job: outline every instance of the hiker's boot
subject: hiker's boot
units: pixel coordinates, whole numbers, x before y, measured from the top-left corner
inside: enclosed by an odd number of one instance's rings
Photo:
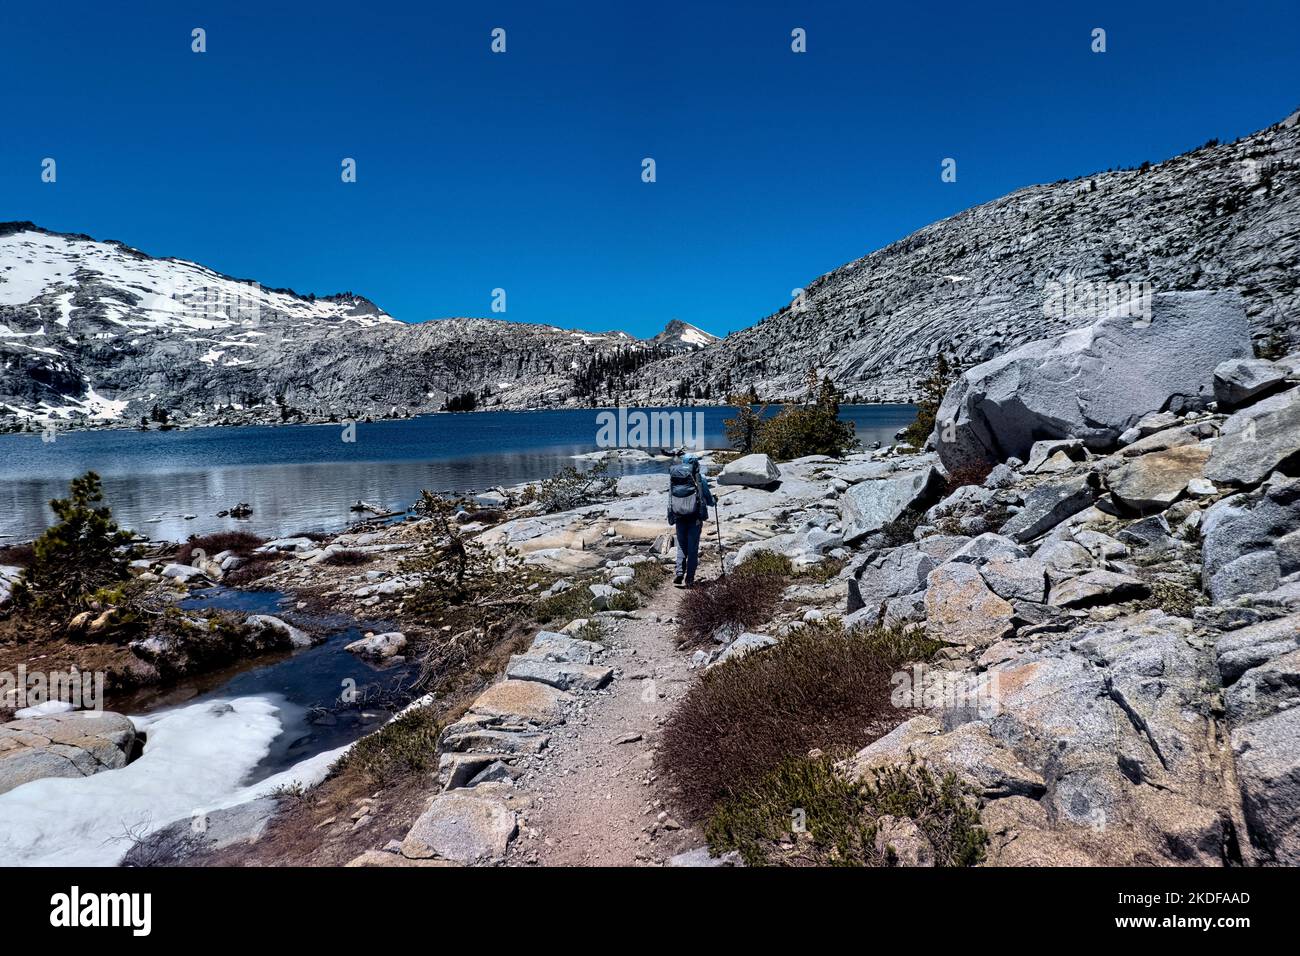
[[[678,588],[683,587],[683,577],[681,574],[677,574],[673,579],[673,585]]]

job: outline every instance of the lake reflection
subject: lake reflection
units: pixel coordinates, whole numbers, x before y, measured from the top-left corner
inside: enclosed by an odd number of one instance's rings
[[[52,520],[48,499],[67,494],[67,480],[92,468],[104,478],[105,499],[120,524],[155,539],[182,540],[192,534],[240,528],[275,536],[303,531],[337,529],[362,516],[348,510],[357,499],[398,512],[410,506],[423,490],[465,492],[545,478],[573,462],[573,455],[596,450],[596,409],[534,412],[490,412],[357,424],[355,443],[342,442],[340,426],[211,428],[166,432],[70,432],[47,444],[34,435],[0,435],[0,537],[21,540],[37,536]],[[861,441],[887,441],[916,414],[910,405],[844,406],[841,417],[855,421]],[[722,421],[734,412],[723,408],[703,408],[708,446],[726,446]],[[215,513],[246,501],[254,508],[250,520],[218,518]],[[617,466],[622,474],[663,469],[661,462]]]

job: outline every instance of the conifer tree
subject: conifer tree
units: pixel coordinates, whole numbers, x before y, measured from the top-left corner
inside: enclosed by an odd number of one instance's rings
[[[71,481],[69,498],[51,500],[50,505],[59,520],[33,543],[34,558],[15,584],[13,595],[15,605],[71,616],[88,605],[90,597],[99,589],[129,578],[128,563],[133,554],[131,533],[118,528],[108,507],[100,504],[103,498],[100,476],[91,471]]]

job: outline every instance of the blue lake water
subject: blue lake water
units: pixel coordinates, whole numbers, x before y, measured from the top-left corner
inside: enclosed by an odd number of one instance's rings
[[[0,542],[33,538],[52,522],[48,499],[66,494],[68,480],[90,469],[102,475],[106,500],[119,524],[155,539],[182,540],[190,535],[237,527],[270,536],[340,528],[361,517],[348,509],[358,499],[396,511],[408,508],[424,489],[440,492],[468,492],[547,477],[574,461],[573,456],[598,450],[598,409],[430,415],[413,419],[356,424],[354,442],[344,441],[342,425],[217,428],[146,432],[124,430],[64,433],[48,444],[37,435],[0,435]],[[910,405],[843,406],[840,417],[854,422],[861,442],[887,441],[916,414]],[[707,447],[726,447],[723,420],[735,414],[732,408],[701,408]],[[248,501],[254,514],[246,520],[216,517],[217,512]],[[635,463],[618,466],[625,474],[661,469],[662,463]]]

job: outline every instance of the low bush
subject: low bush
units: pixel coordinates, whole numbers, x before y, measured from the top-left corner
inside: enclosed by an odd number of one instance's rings
[[[357,741],[331,768],[331,773],[360,770],[378,783],[385,784],[404,772],[424,772],[437,766],[437,740],[443,726],[434,707],[420,707],[384,725],[380,730]]]
[[[608,474],[608,461],[602,460],[585,471],[572,466],[566,467],[552,477],[544,480],[537,485],[533,499],[544,513],[554,513],[572,510],[607,499],[613,495],[618,480]]]
[[[951,470],[946,481],[946,485],[941,497],[945,497],[963,486],[976,485],[982,485],[992,471],[994,465],[989,462],[972,462]]]
[[[454,502],[429,496],[426,491],[424,499],[430,521],[425,525],[422,546],[401,564],[402,571],[417,577],[418,584],[405,601],[405,611],[412,617],[431,623],[442,623],[450,614],[477,624],[503,620],[523,604],[527,587],[536,580],[532,569],[524,565],[513,552],[496,554],[480,543],[478,539],[461,531],[454,518],[456,506]]]
[[[678,609],[678,634],[684,645],[708,644],[719,629],[740,630],[761,626],[771,619],[792,569],[789,558],[771,552],[760,552],[725,575],[710,581],[699,582],[683,596]]]
[[[333,566],[343,567],[364,565],[373,561],[373,554],[354,549],[343,549],[329,553],[324,559],[323,563]]]
[[[740,575],[751,575],[788,577],[794,573],[793,561],[787,556],[775,551],[761,550],[753,553],[735,567],[733,573]]]
[[[787,760],[819,749],[831,754],[859,750],[906,716],[891,701],[890,676],[905,663],[928,659],[939,646],[935,642],[888,628],[845,630],[838,617],[798,627],[776,645],[727,661],[706,671],[668,718],[657,759],[659,768],[677,789],[683,806],[695,819],[706,819],[716,804],[740,795]]]
[[[246,531],[225,531],[199,536],[192,536],[176,551],[175,562],[188,565],[193,559],[195,550],[201,551],[209,558],[228,550],[242,557],[248,557],[256,548],[265,544],[265,539]]]
[[[628,587],[633,592],[645,599],[652,597],[664,583],[668,576],[668,570],[657,561],[644,561],[633,566],[633,580]]]
[[[831,757],[788,759],[741,794],[722,803],[711,816],[705,831],[712,853],[739,851],[747,866],[786,865],[892,866],[898,863],[894,848],[887,844],[877,847],[880,819],[886,816],[911,819],[934,849],[935,865],[945,867],[974,866],[983,860],[988,837],[967,794],[952,774],[939,780],[923,767],[889,767],[865,782],[853,781],[837,770]]]
[[[222,584],[233,587],[243,587],[275,571],[280,564],[285,560],[285,556],[278,554],[254,554],[238,567],[226,572],[222,579]]]
[[[557,622],[562,626],[571,620],[586,617],[591,613],[591,603],[592,595],[586,583],[579,582],[566,590],[535,602],[533,609],[533,617],[539,624],[549,624]]]
[[[33,544],[26,544],[18,544],[0,547],[0,565],[23,568],[30,566],[35,556]]]

